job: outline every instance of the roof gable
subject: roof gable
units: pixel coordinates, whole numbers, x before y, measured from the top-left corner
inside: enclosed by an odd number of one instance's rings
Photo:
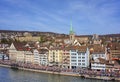
[[[16,51],[16,49],[13,43],[12,43],[9,49],[15,49]]]

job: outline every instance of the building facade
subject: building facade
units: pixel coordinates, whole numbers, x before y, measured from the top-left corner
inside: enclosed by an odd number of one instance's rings
[[[108,58],[106,57],[108,57],[104,47],[100,46],[102,47],[98,46],[95,46],[97,47],[94,47],[94,50],[91,55],[92,59],[91,57],[91,69],[101,70],[105,70],[107,67],[106,68],[107,64],[109,64]]]
[[[70,68],[73,69],[78,68],[76,67],[84,68],[88,68],[89,66],[89,49],[85,46],[83,47],[82,45],[81,47],[75,48],[70,50]]]
[[[47,66],[48,64],[48,50],[46,49],[36,49],[33,51],[34,55],[34,64],[42,65],[43,66]]]
[[[62,67],[65,68],[69,69],[70,67],[70,50],[66,48],[63,50],[62,61]]]
[[[63,50],[59,48],[60,49],[57,48],[53,48],[55,49],[49,49],[49,56],[48,57],[49,65],[61,66],[62,64],[62,58]]]

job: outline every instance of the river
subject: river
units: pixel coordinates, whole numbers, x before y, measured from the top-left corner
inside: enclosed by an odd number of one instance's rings
[[[83,79],[79,77],[66,76],[58,75],[51,74],[41,73],[34,72],[28,71],[18,70],[14,70],[10,68],[0,67],[0,82],[114,82],[112,81],[106,81],[102,80],[88,79]],[[120,82],[118,81],[113,81],[116,82]]]

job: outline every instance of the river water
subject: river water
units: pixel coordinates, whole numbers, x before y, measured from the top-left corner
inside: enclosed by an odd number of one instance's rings
[[[79,77],[66,76],[58,75],[51,74],[41,73],[33,72],[29,71],[17,70],[9,69],[11,68],[0,67],[0,82],[114,82],[112,81],[107,81],[101,80],[87,79],[83,79]],[[120,82],[118,81],[113,81],[116,82]]]

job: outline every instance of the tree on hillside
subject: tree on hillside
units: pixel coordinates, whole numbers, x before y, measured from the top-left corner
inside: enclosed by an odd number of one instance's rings
[[[1,43],[9,43],[9,42],[6,38],[2,38],[1,41]]]

